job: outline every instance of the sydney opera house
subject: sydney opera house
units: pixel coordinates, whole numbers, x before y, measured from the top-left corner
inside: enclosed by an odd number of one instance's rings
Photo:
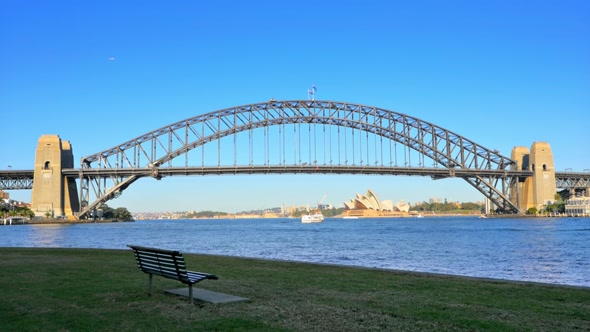
[[[363,195],[357,193],[355,198],[353,198],[349,201],[344,203],[345,207],[344,216],[360,216],[367,217],[390,216],[401,216],[408,215],[410,206],[406,203],[402,201],[395,204],[390,200],[381,201],[377,195],[370,189]]]

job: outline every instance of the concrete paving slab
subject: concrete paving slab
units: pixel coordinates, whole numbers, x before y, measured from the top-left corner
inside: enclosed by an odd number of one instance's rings
[[[221,303],[226,303],[248,301],[251,299],[231,295],[222,293],[215,292],[193,287],[193,299],[194,299],[216,304]],[[188,297],[188,287],[184,288],[164,290],[167,293]]]

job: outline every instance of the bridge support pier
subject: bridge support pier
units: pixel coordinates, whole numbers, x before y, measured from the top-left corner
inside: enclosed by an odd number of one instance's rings
[[[555,201],[555,194],[557,193],[555,175],[554,161],[551,149],[549,144],[545,142],[534,142],[530,150],[525,147],[514,147],[511,154],[511,159],[517,161],[517,170],[533,170],[533,176],[520,178],[512,184],[511,191],[511,200],[524,212],[533,207],[539,211]]]
[[[45,217],[49,215],[52,217],[65,216],[69,219],[76,219],[74,212],[79,210],[79,205],[76,182],[74,178],[66,178],[62,173],[62,168],[73,168],[74,163],[72,147],[68,141],[62,141],[58,135],[42,135],[39,140],[36,152],[34,175],[34,183],[32,193],[31,208],[37,216],[41,216]]]

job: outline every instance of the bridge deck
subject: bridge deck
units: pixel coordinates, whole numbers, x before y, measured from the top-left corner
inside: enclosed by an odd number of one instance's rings
[[[160,177],[184,175],[263,174],[362,174],[389,175],[429,176],[435,179],[454,177],[492,176],[507,177],[521,176],[525,177],[532,176],[533,171],[491,170],[408,167],[361,166],[345,165],[302,165],[304,166],[222,166],[200,167],[165,167],[154,169],[147,168],[99,169],[63,169],[61,173],[70,178],[79,178],[81,175],[94,178],[99,177],[137,176],[144,177],[156,175]],[[32,189],[34,174],[34,170],[1,170],[0,175],[0,189],[5,190]],[[590,187],[590,172],[555,172],[557,188],[585,188]]]

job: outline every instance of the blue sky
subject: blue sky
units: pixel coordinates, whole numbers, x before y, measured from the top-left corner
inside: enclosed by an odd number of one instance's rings
[[[1,1],[0,8],[0,117],[3,142],[0,157],[0,169],[32,169],[37,141],[42,134],[58,134],[73,144],[75,159],[98,152],[160,127],[196,115],[238,105],[267,101],[270,97],[280,100],[305,99],[312,83],[318,87],[316,99],[342,101],[370,105],[414,116],[448,129],[508,156],[514,146],[531,146],[534,141],[547,141],[552,147],[557,171],[590,169],[588,142],[590,111],[590,1],[207,1]],[[286,205],[314,204],[327,193],[326,202],[336,205],[371,187],[384,199],[418,202],[434,197],[463,201],[482,201],[481,195],[461,179],[438,180],[416,177],[344,176],[241,176],[140,179],[109,205],[127,207],[132,211],[217,210],[232,211]],[[11,198],[30,202],[30,191],[11,191]]]

